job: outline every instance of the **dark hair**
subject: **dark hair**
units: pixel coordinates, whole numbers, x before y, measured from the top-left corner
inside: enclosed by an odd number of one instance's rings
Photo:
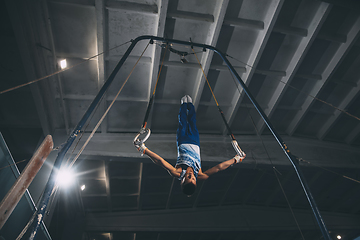
[[[189,196],[190,196],[195,192],[196,186],[196,185],[190,182],[185,184],[181,184],[181,186],[183,193]]]

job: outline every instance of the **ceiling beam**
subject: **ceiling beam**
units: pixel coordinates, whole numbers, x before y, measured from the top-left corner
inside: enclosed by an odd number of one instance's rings
[[[167,15],[168,18],[180,19],[187,20],[191,20],[208,22],[214,23],[214,16],[210,14],[195,13],[191,12],[180,11],[178,10],[179,11],[169,12]]]
[[[274,32],[282,33],[288,35],[292,35],[302,37],[307,37],[308,33],[308,31],[309,30],[300,28],[288,26],[281,26],[275,25],[273,29]]]
[[[265,70],[255,69],[255,73],[269,76],[286,76],[286,72],[285,71],[269,70]]]
[[[319,33],[317,36],[318,39],[321,39],[333,42],[340,43],[345,43],[347,40],[347,36],[342,34],[331,34]]]
[[[35,47],[37,42],[36,35],[41,33],[41,29],[33,29],[37,24],[29,20],[35,13],[37,6],[30,7],[33,5],[24,4],[18,6],[15,2],[7,0],[6,2],[7,11],[13,13],[9,15],[13,29],[18,29],[14,32],[21,54],[21,58],[25,71],[27,79],[24,81],[32,81],[47,74],[45,66],[46,61],[43,59],[44,55]],[[31,84],[30,87],[37,112],[44,135],[52,134],[52,131],[49,112],[46,107],[46,102],[52,102],[47,98],[50,94],[50,90],[47,83],[43,83],[41,87],[46,88],[46,94],[41,94],[40,83]],[[44,64],[35,64],[40,62]]]
[[[215,8],[214,19],[214,23],[210,25],[207,36],[207,38],[204,43],[211,46],[216,46],[220,33],[221,28],[223,24],[224,19],[226,12],[228,6],[229,0],[222,0],[217,2]],[[202,54],[202,59],[199,60],[202,66],[203,72],[202,70],[198,71],[195,84],[194,85],[194,92],[192,93],[194,106],[197,108],[199,104],[203,89],[206,81],[205,76],[207,76],[209,71],[212,59],[214,52],[209,50],[208,50]]]
[[[196,62],[192,62],[182,63],[179,61],[164,61],[164,66],[179,67],[188,68],[201,69],[200,65]],[[227,66],[225,65],[212,65],[211,64],[210,69],[214,70],[225,71],[229,71]],[[241,66],[234,66],[235,70],[238,72],[245,72],[246,70],[246,68]]]
[[[137,3],[125,1],[117,1],[107,0],[106,2],[106,6],[104,6],[108,9],[115,10],[123,10],[136,12],[140,13],[157,14],[158,12],[158,6],[154,4],[147,4]]]
[[[318,165],[324,167],[360,168],[357,159],[360,158],[360,149],[343,144],[326,142],[292,137],[284,137],[283,139],[292,151],[293,155],[300,155],[301,158],[314,164],[299,163],[303,166],[311,166]],[[83,159],[106,159],[110,157],[119,161],[149,162],[150,161],[146,156],[140,157],[133,145],[133,139],[136,133],[130,134],[105,134],[95,133],[91,140],[80,157]],[[242,161],[242,166],[248,166],[250,167],[256,164],[270,165],[268,154],[261,150],[265,147],[273,150],[268,153],[274,165],[290,165],[290,164],[279,145],[272,136],[263,136],[261,140],[256,136],[242,136],[238,141],[243,150],[247,153],[246,160]],[[233,157],[233,150],[229,136],[212,136],[200,134],[202,155],[202,162],[210,166]],[[176,149],[176,134],[152,134],[151,139],[146,142],[146,146],[171,162],[175,162],[177,154]],[[79,146],[82,146],[91,133],[85,133],[79,143]],[[57,142],[57,133],[53,137],[55,142]],[[344,159],[339,162],[338,159]]]
[[[162,49],[162,48],[158,47],[157,48],[155,44],[152,50],[152,56],[150,60],[151,64],[149,77],[148,91],[147,96],[148,94],[147,101],[151,100],[150,99],[151,94],[152,96],[152,92],[155,87],[158,77],[159,71],[159,67],[161,63],[163,56],[161,55]],[[158,3],[158,8],[156,33],[154,34],[158,37],[163,37],[164,35],[166,20],[167,13],[168,9],[168,4],[169,0],[159,0]],[[148,118],[148,122],[147,127],[151,129],[152,112],[151,110],[149,117]]]
[[[321,75],[317,74],[296,74],[295,77],[300,78],[311,80],[321,80],[323,79]]]
[[[164,210],[150,211],[117,212],[109,213],[97,213],[87,214],[85,218],[85,230],[92,231],[108,232],[117,231],[140,231],[163,232],[189,232],[187,231],[196,232],[250,231],[259,231],[274,230],[287,231],[298,230],[297,226],[289,209],[264,207],[243,206],[245,207],[223,207],[192,209]],[[358,215],[322,212],[323,219],[330,229],[360,229],[360,220]],[[294,213],[297,217],[297,221],[301,229],[312,230],[317,230],[318,226],[313,220],[313,215],[311,211],[293,209]]]
[[[264,24],[264,29],[258,33],[256,40],[255,40],[253,49],[252,49],[246,64],[247,71],[241,75],[240,75],[245,84],[249,86],[251,80],[253,75],[256,71],[256,67],[261,57],[263,51],[269,38],[274,26],[279,13],[282,7],[284,0],[272,0],[272,2],[269,6],[267,13],[263,20]],[[232,102],[233,106],[229,108],[227,116],[228,121],[230,126],[234,120],[235,116],[245,94],[241,94],[243,90],[240,87],[240,92],[235,92]],[[227,129],[223,128],[223,133],[226,133]]]
[[[334,114],[327,119],[325,123],[323,123],[321,128],[320,129],[317,134],[317,136],[320,140],[325,138],[327,134],[337,121],[343,113],[343,112],[336,109],[334,109]],[[351,89],[346,96],[337,107],[337,108],[342,109],[347,109],[349,105],[352,101],[357,95],[360,91],[360,80],[359,78],[357,84],[356,82],[357,87]],[[356,61],[353,63],[353,67],[357,69],[360,64],[360,57],[358,57]],[[343,76],[344,79],[351,79],[351,77],[352,73],[348,73]]]
[[[83,95],[69,94],[65,94],[64,96],[63,94],[63,99],[73,100],[77,100],[92,101],[97,96],[93,95]],[[138,102],[146,102],[149,100],[147,99],[140,98],[134,97],[129,97],[119,96],[119,97],[115,99],[115,101],[119,101]],[[113,101],[115,96],[110,95],[106,97],[106,101]],[[56,100],[57,99],[60,99],[61,96],[59,95],[55,95]]]
[[[340,85],[351,87],[353,88],[358,87],[358,83],[351,81],[349,81],[345,79],[341,78],[342,79],[331,78],[329,81],[333,82]]]
[[[188,68],[201,69],[200,65],[198,63],[194,62],[181,63],[180,61],[164,61],[164,66],[179,67]],[[254,72],[260,74],[270,76],[286,76],[286,72],[284,71],[269,70],[265,70],[255,69]],[[224,71],[229,71],[229,70],[228,66],[224,65],[216,65],[212,64],[209,69],[213,70]],[[246,72],[246,68],[242,66],[233,66],[234,69],[239,73],[244,73]]]
[[[138,62],[139,63],[149,63],[149,64],[153,63],[153,61],[151,57],[143,56],[140,59],[140,55],[138,56],[133,55],[129,55],[126,59],[126,62],[130,62],[134,63]],[[122,60],[123,55],[109,55],[111,56],[106,56],[105,60],[108,61],[113,61],[118,62],[121,58]]]
[[[105,36],[109,35],[105,32],[106,26],[105,5],[103,0],[95,0],[95,8],[97,27],[97,54],[101,54],[97,56],[98,87],[98,92],[104,84],[105,80],[105,58],[106,58],[105,54],[108,55],[108,53],[103,50],[108,49],[107,42]],[[103,99],[99,104],[99,112],[104,114],[106,110],[106,101],[105,101],[107,93],[105,93]],[[107,122],[108,116],[105,117],[101,124],[100,128],[102,133],[107,133]]]
[[[295,106],[278,106],[277,109],[281,110],[296,111],[301,110],[301,107]],[[266,108],[262,108],[263,110]]]
[[[321,1],[329,3],[331,4],[335,4],[333,5],[344,7],[353,10],[360,10],[360,2],[356,0],[323,0]]]
[[[358,135],[359,137],[360,131],[360,123],[358,123],[357,127],[350,132],[352,133],[348,133],[350,134],[346,137],[345,142],[349,144],[352,144],[356,139]]]
[[[308,94],[312,96],[317,96],[317,95],[325,84],[325,82],[339,65],[344,56],[349,50],[354,43],[357,38],[358,34],[360,30],[360,17],[358,17],[349,31],[347,35],[347,42],[343,44],[338,48],[333,57],[324,71],[322,75],[323,80],[316,82],[314,86]],[[315,101],[313,97],[307,96],[302,106],[302,110],[297,113],[294,117],[292,122],[290,123],[287,129],[287,133],[292,136],[299,125],[299,124],[305,115],[311,104]],[[324,128],[323,132],[326,130]]]
[[[225,18],[223,24],[226,25],[227,25],[235,27],[243,27],[260,30],[264,30],[264,22],[262,21],[246,19],[238,18]]]
[[[286,70],[286,76],[282,78],[281,82],[278,83],[268,103],[269,108],[263,112],[269,117],[271,116],[279,102],[282,96],[285,92],[287,88],[286,84],[290,83],[292,79],[310,47],[317,33],[320,29],[322,25],[330,11],[331,7],[326,3],[320,3],[308,29],[308,33],[306,37],[302,37],[291,59],[287,65]],[[257,128],[261,133],[265,128],[265,122],[261,119],[257,124]]]
[[[309,109],[308,112],[315,113],[321,115],[328,115],[329,117],[334,115],[334,113],[332,111],[326,110],[313,109]],[[299,109],[301,109],[300,107]]]
[[[48,36],[52,54],[53,62],[53,68],[56,72],[58,69],[58,58],[56,50],[55,45],[51,20],[49,13],[49,9],[46,1],[42,1],[43,5],[45,18],[46,20],[45,25],[47,29]],[[65,101],[63,97],[64,93],[63,92],[63,82],[60,74],[56,74],[55,78],[58,85],[59,92],[60,98],[60,107],[61,105],[64,121],[66,132],[69,133],[70,130],[69,123],[68,109],[67,109]]]

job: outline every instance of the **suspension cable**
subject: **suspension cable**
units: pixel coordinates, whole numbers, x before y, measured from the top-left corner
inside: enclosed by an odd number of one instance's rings
[[[146,46],[139,58],[133,67],[129,74],[120,88],[118,92],[109,106],[101,118],[98,122],[88,138],[82,147],[68,167],[72,167],[75,162],[83,151],[95,133],[106,116],[110,110],[113,105],[115,101],[119,95],[130,77],[138,63],[147,49],[150,43],[150,41]]]
[[[148,105],[145,115],[143,123],[139,131],[133,140],[134,144],[138,144],[139,145],[143,143],[150,137],[151,131],[149,128],[146,128],[148,119],[153,103],[156,90],[160,76],[164,61],[168,47],[168,45],[166,42],[166,47],[164,52],[160,68],[158,74],[157,78],[152,95],[151,96]],[[151,43],[153,43],[152,40]]]
[[[246,108],[250,117],[252,123],[256,132],[260,139],[263,147],[272,166],[273,171],[278,183],[281,190],[289,208],[294,220],[301,235],[303,240],[305,240],[304,236],[301,229],[296,217],[291,206],[287,196],[284,190],[278,175],[279,173],[281,176],[281,173],[277,170],[272,161],[269,154],[267,149],[262,138],[261,137],[254,121],[249,110],[249,108]],[[232,76],[232,79],[239,93],[240,95],[241,93],[237,83],[236,82],[232,73],[230,71],[230,75]]]
[[[88,123],[85,127],[83,131],[81,131],[81,134],[78,139],[71,153],[66,161],[65,166],[69,163],[70,159],[74,154],[75,151],[83,136],[91,122],[100,105],[100,103],[103,99],[105,97],[105,93],[101,98],[99,102],[93,112],[89,120],[88,119]]]
[[[193,49],[192,47],[192,51],[193,51],[198,63],[199,64],[205,79],[206,79],[207,84],[210,90],[214,100],[223,119],[229,134],[233,141],[235,138],[224,116],[223,111],[222,111],[216,98],[211,86],[209,82],[202,66],[197,56],[197,55]]]
[[[53,76],[68,70],[78,66],[94,58],[104,54],[105,53],[122,46],[126,44],[131,42],[132,41],[128,41],[124,43],[114,47],[102,52],[95,55],[80,62],[76,64],[66,68],[60,70],[39,78],[23,84],[7,89],[0,92],[0,95],[7,92],[18,89],[19,88],[35,83]]]
[[[212,95],[217,106],[221,116],[224,122],[227,129],[228,133],[232,140],[232,144],[235,150],[240,157],[246,156],[245,155],[245,154],[241,149],[236,140],[234,135],[231,130],[229,125],[228,124],[223,112],[219,105],[218,101],[217,100],[209,82],[202,66],[193,48],[191,48],[195,56],[205,78]]]
[[[310,162],[301,158],[295,158],[300,162],[304,162],[308,164],[311,164],[321,169],[329,172],[342,177],[346,179],[350,180],[357,183],[360,183],[360,181],[356,179],[350,177],[342,174],[340,174],[329,169],[325,168],[321,166]]]
[[[164,61],[168,47],[168,44],[166,44],[166,47],[163,56],[161,64],[157,78],[157,80],[154,87],[153,92],[150,98],[146,113],[144,119],[141,129],[145,129],[147,124],[147,122],[150,112],[153,102],[156,91],[156,90],[160,76],[164,62]]]
[[[27,161],[30,159],[24,159],[19,161],[18,161],[8,165],[1,167],[0,170],[10,167],[16,165],[21,164],[19,163]]]

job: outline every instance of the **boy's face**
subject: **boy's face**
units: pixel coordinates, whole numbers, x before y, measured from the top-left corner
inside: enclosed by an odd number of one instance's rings
[[[195,185],[196,185],[196,177],[195,177],[193,169],[190,167],[188,167],[186,171],[185,175],[183,179],[183,184],[186,184],[191,182],[192,183]]]

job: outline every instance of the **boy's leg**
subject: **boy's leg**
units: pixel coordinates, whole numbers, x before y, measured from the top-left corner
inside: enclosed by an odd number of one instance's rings
[[[178,121],[177,137],[177,141],[178,145],[179,145],[185,141],[187,141],[186,137],[187,133],[188,126],[187,115],[187,103],[182,103],[179,110]]]
[[[178,117],[179,122],[177,132],[177,142],[178,146],[181,144],[185,143],[194,144],[200,146],[199,135],[198,128],[197,130],[196,123],[196,114],[194,106],[192,103],[192,100],[190,96],[186,95],[181,100],[181,104]]]
[[[199,133],[196,124],[196,114],[194,105],[192,103],[188,103],[187,105],[188,113],[187,119],[188,123],[188,134],[191,139],[192,139],[193,143],[199,146],[200,146]]]

